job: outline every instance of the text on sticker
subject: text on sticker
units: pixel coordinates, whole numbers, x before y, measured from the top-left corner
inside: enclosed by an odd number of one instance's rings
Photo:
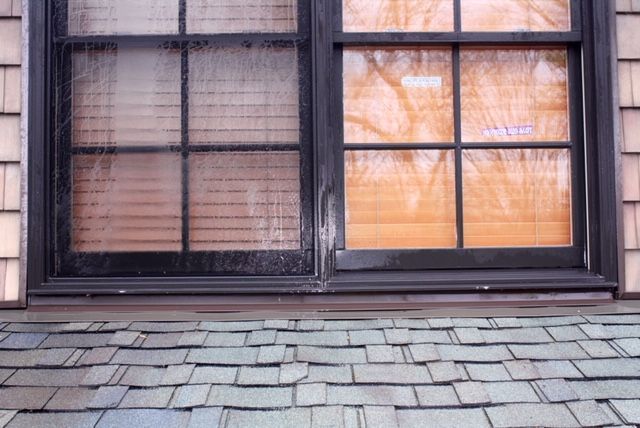
[[[523,126],[515,126],[495,128],[487,128],[482,130],[482,135],[486,137],[506,136],[527,135],[533,135],[533,125],[525,125]]]
[[[401,79],[401,83],[403,87],[424,88],[438,88],[442,86],[442,76],[406,76]]]

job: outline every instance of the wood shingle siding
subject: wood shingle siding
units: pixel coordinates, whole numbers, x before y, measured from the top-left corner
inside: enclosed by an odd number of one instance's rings
[[[0,301],[17,301],[19,293],[20,220],[20,151],[21,71],[21,0],[0,0]]]
[[[616,4],[617,8],[617,23],[618,81],[619,94],[622,162],[622,182],[625,274],[624,283],[626,292],[640,292],[640,286],[640,46],[637,42],[640,38],[640,0],[618,0]]]

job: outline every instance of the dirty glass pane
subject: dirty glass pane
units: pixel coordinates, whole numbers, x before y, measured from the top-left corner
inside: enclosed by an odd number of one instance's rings
[[[409,143],[452,142],[454,138],[453,113],[452,52],[450,48],[428,48],[408,47],[406,48],[345,48],[343,57],[344,99],[344,135],[345,143]]]
[[[297,32],[298,20],[298,13],[297,0],[187,0],[187,33],[276,33]]]
[[[76,51],[72,55],[72,145],[85,147],[138,146],[159,146],[180,143],[180,53],[175,50],[148,48],[121,47],[95,50]]]
[[[414,150],[400,151],[345,151],[346,231],[346,248],[351,249],[396,248],[443,248],[456,246],[455,168],[454,150],[431,150],[425,151]]]
[[[189,211],[190,249],[196,251],[255,250],[287,250],[300,249],[301,244],[300,229],[300,161],[298,152],[218,152],[214,153],[191,153],[189,161]]]
[[[554,49],[538,48],[534,49],[508,48],[462,48],[460,54],[461,71],[462,141],[467,142],[558,141],[567,141],[569,137],[569,120],[567,76],[567,51],[563,48]]]
[[[68,25],[68,35],[98,35],[121,34],[174,34],[178,33],[179,0],[56,0],[61,4],[67,3]]]
[[[256,144],[298,143],[300,131],[299,104],[299,81],[296,48],[264,47],[208,47],[190,50],[189,58],[189,138],[191,144],[249,143]]]
[[[517,149],[513,150],[467,150],[463,152],[464,239],[466,247],[567,246],[572,244],[570,168],[570,151],[566,149]]]
[[[342,14],[343,18],[343,31],[348,32],[406,32],[453,31],[454,23],[453,0],[343,0]]]
[[[117,153],[119,154],[74,155],[72,159],[73,176],[72,193],[72,251],[83,252],[181,251],[181,159],[179,153]]]
[[[570,17],[570,0],[461,0],[461,22],[463,31],[567,31],[571,30]]]

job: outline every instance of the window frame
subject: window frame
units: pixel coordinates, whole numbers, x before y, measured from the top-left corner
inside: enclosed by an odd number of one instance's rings
[[[310,9],[304,1],[298,4],[298,31],[294,33],[255,33],[211,34],[187,33],[186,0],[179,0],[178,32],[174,34],[131,35],[125,34],[93,35],[68,35],[67,1],[52,2],[49,12],[54,27],[52,44],[53,74],[51,97],[59,90],[64,104],[58,113],[52,104],[52,117],[61,116],[51,126],[52,140],[58,140],[55,156],[54,174],[58,189],[52,202],[55,212],[55,225],[50,232],[56,248],[50,255],[50,263],[57,276],[143,276],[174,275],[291,276],[311,274],[314,269],[312,223],[312,184],[311,151],[312,133],[311,88]],[[282,250],[190,251],[189,205],[189,156],[194,153],[285,152],[298,151],[300,159],[300,249]],[[182,251],[77,252],[72,250],[72,155],[108,154],[112,153],[181,153]],[[193,47],[243,47],[265,45],[292,47],[302,46],[297,52],[299,79],[300,140],[298,144],[261,143],[257,144],[189,144],[189,55]],[[72,147],[72,54],[77,50],[82,52],[126,46],[131,43],[158,49],[168,48],[178,50],[180,55],[181,103],[180,119],[181,139],[179,147],[146,146],[142,147]]]
[[[311,34],[313,121],[313,233],[315,270],[312,274],[284,277],[239,276],[235,277],[177,276],[139,278],[122,276],[112,278],[95,276],[81,278],[54,275],[50,255],[52,245],[50,221],[53,171],[53,159],[50,145],[52,113],[50,107],[52,26],[48,15],[49,1],[29,0],[29,26],[28,151],[27,271],[28,293],[33,297],[78,295],[159,294],[216,294],[306,292],[330,291],[334,292],[478,290],[478,284],[489,283],[498,285],[504,290],[559,288],[585,290],[611,288],[617,283],[617,193],[614,125],[613,82],[611,56],[613,2],[583,1],[581,11],[574,18],[582,23],[582,38],[574,32],[544,34],[545,42],[551,44],[578,44],[583,58],[578,80],[584,84],[585,139],[588,143],[585,152],[586,184],[573,190],[588,189],[585,243],[588,251],[568,256],[573,265],[579,256],[587,265],[581,268],[497,269],[467,270],[458,265],[453,270],[402,272],[399,266],[394,272],[372,272],[380,268],[373,257],[361,271],[338,271],[335,264],[345,256],[336,244],[337,230],[341,221],[335,208],[340,204],[342,186],[334,177],[341,173],[343,153],[342,141],[335,125],[336,103],[335,76],[341,63],[336,56],[334,44],[356,44],[371,41],[358,33],[333,32],[338,18],[335,0],[311,0]],[[452,36],[450,32],[428,34],[431,43],[471,43],[493,43],[522,44],[529,41],[530,33],[506,33],[466,33]],[[423,33],[384,33],[376,36],[375,43],[412,44],[427,42]],[[423,255],[409,251],[398,258],[400,265],[407,267],[419,263]],[[550,254],[540,258],[540,267],[556,256]],[[489,257],[506,249],[489,249],[483,257]],[[511,254],[516,258],[531,254]]]

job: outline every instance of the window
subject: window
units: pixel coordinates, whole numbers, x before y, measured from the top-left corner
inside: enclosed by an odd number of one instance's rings
[[[47,54],[31,68],[35,96],[30,104],[42,128],[33,133],[32,171],[46,171],[49,181],[35,175],[31,188],[30,244],[42,258],[36,287],[80,287],[91,282],[96,288],[153,287],[163,290],[189,283],[208,291],[284,291],[338,287],[361,273],[361,284],[413,271],[417,282],[443,271],[535,271],[616,272],[608,260],[614,240],[607,210],[613,162],[607,149],[608,127],[592,118],[609,117],[602,92],[606,88],[601,18],[604,4],[572,0],[57,0],[45,4],[34,2],[32,28],[52,28],[49,34],[32,36]]]
[[[541,254],[554,255],[550,266],[582,266],[584,262],[584,208],[578,189],[583,167],[580,131],[579,45],[574,39],[580,30],[576,4],[566,0],[434,0],[425,2],[377,0],[366,4],[357,0],[343,0],[342,16],[337,19],[343,31],[335,31],[335,47],[343,61],[335,80],[342,93],[341,141],[344,152],[344,194],[341,202],[343,223],[339,229],[338,270],[381,269],[423,269],[532,266]]]
[[[54,136],[59,149],[57,159],[57,220],[58,270],[65,275],[81,272],[142,275],[175,274],[300,274],[312,272],[311,159],[309,3],[286,0],[263,0],[247,3],[197,0],[125,1],[97,0],[57,0],[56,5],[57,36],[55,40],[57,120]]]

